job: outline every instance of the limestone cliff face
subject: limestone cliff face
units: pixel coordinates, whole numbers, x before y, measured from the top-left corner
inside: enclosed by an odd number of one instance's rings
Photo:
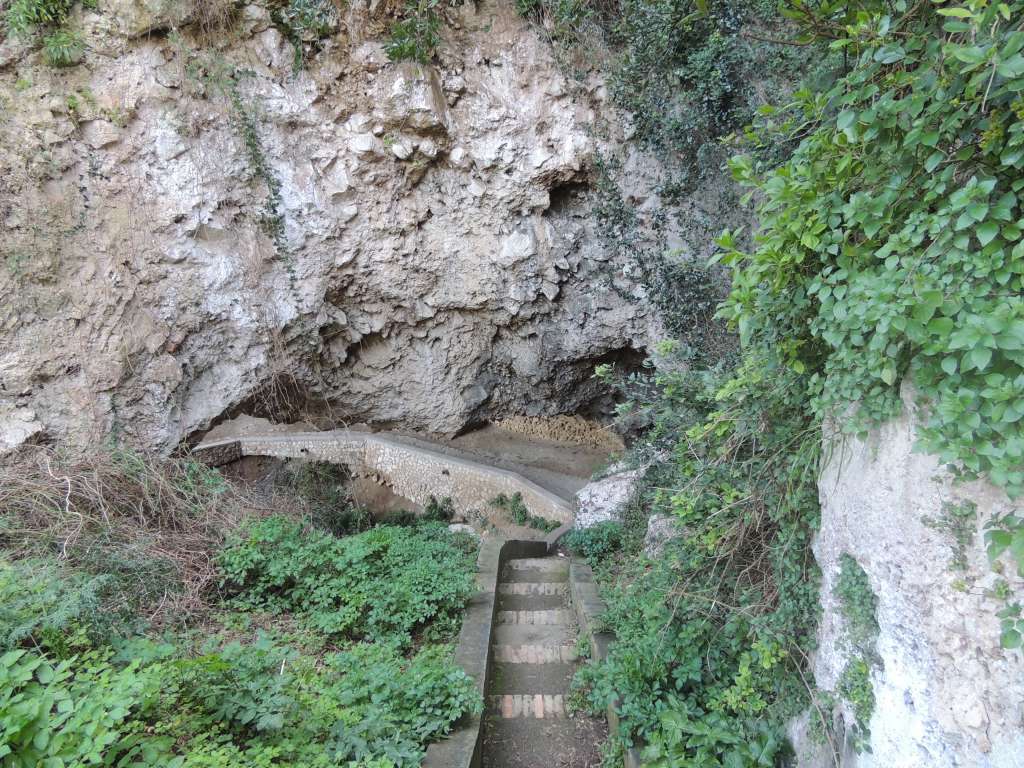
[[[626,147],[599,82],[573,89],[562,75],[548,48],[505,2],[460,8],[435,66],[390,63],[381,44],[383,25],[356,2],[321,51],[293,72],[293,50],[259,4],[244,6],[235,24],[204,46],[193,35],[187,12],[154,0],[104,0],[77,18],[89,47],[84,64],[64,71],[47,67],[25,43],[9,39],[0,44],[0,215],[4,264],[0,277],[0,449],[34,437],[88,444],[113,432],[138,444],[167,450],[233,408],[278,412],[304,402],[329,403],[334,421],[367,421],[446,434],[481,418],[573,411],[595,396],[588,382],[595,361],[647,345],[656,325],[619,258],[602,247],[586,191],[597,152],[614,152],[625,158],[621,177],[640,190],[654,167]]]
[[[1007,560],[999,575],[987,561],[983,535],[986,523],[1016,507],[1001,491],[983,482],[957,483],[934,457],[914,451],[918,419],[911,392],[907,391],[904,416],[882,426],[866,440],[836,438],[826,444],[828,460],[819,484],[822,507],[821,529],[813,547],[822,570],[822,620],[814,672],[819,686],[834,691],[851,653],[835,588],[842,556],[849,553],[865,571],[878,601],[877,663],[872,665],[871,682],[876,704],[870,723],[870,751],[857,754],[848,746],[843,750],[843,766],[894,768],[1008,767],[1019,765],[1024,751],[1024,662],[1020,652],[1001,649],[997,612],[1005,603],[990,592],[999,580],[1006,579],[1010,603],[1024,598],[1024,583]],[[968,501],[976,505],[976,513],[963,517],[967,542],[961,564],[956,564],[956,547],[950,533],[942,530],[952,507]],[[804,765],[832,765],[832,760],[805,758]],[[853,720],[851,711],[844,712],[847,724]]]

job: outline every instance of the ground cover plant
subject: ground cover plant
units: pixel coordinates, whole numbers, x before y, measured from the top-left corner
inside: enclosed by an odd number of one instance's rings
[[[255,766],[389,768],[419,765],[426,744],[442,736],[459,717],[482,706],[472,680],[451,662],[451,647],[471,585],[476,543],[434,522],[374,527],[344,536],[311,524],[322,518],[290,484],[263,498],[250,497],[214,471],[190,460],[150,459],[126,450],[73,459],[39,448],[0,471],[0,766]],[[317,494],[308,469],[299,483],[320,505],[337,498],[333,491]],[[273,514],[270,509],[290,509],[289,517]],[[334,478],[318,467],[311,476]]]

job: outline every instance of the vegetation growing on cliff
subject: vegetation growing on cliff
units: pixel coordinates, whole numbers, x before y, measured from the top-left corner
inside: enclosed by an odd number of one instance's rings
[[[41,38],[44,54],[48,63],[53,66],[61,67],[74,65],[80,61],[85,49],[81,34],[69,26],[69,17],[76,0],[14,0],[7,9],[6,16],[7,30],[13,34],[22,37],[37,36]],[[92,8],[96,8],[96,0],[84,0],[83,5]]]
[[[463,713],[480,709],[479,697],[471,680],[451,663],[449,643],[458,627],[462,606],[473,587],[474,544],[435,523],[377,527],[345,538],[312,528],[294,517],[268,517],[260,500],[241,494],[216,472],[189,461],[152,460],[123,450],[77,462],[42,450],[29,461],[1,470],[0,490],[0,766],[256,766],[390,768],[418,766],[425,744],[444,734]],[[303,499],[283,488],[273,505],[303,511]]]
[[[1020,208],[1024,74],[1023,4],[978,2],[940,7],[927,3],[805,4],[797,0],[782,5],[791,25],[781,31],[792,47],[842,58],[844,66],[834,84],[809,82],[790,102],[760,109],[743,138],[749,153],[731,163],[735,179],[755,190],[760,227],[750,248],[732,231],[721,237],[722,261],[733,269],[732,291],[719,312],[739,333],[742,351],[736,367],[707,370],[707,361],[661,355],[652,380],[626,390],[655,423],[639,457],[672,456],[656,462],[644,499],[645,510],[675,515],[684,534],[657,562],[622,556],[609,577],[609,624],[619,638],[606,662],[589,668],[580,679],[595,707],[619,700],[621,744],[642,744],[652,765],[771,765],[783,755],[786,718],[808,705],[837,755],[829,698],[812,689],[807,664],[816,626],[817,576],[809,546],[818,518],[816,486],[822,419],[850,412],[849,429],[862,430],[897,413],[902,382],[912,382],[927,416],[921,443],[967,477],[983,476],[1015,495],[1024,491],[1024,360],[1020,353],[1024,330],[1024,251]],[[852,661],[837,692],[863,720],[872,708],[868,660]],[[1016,518],[994,522],[989,555],[1024,561],[1024,530]],[[1001,612],[1006,647],[1020,645],[1020,605],[1010,603]],[[667,91],[674,104],[686,104],[698,91],[682,77]]]

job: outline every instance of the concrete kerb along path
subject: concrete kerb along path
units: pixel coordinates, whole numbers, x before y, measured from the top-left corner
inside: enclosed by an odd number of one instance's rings
[[[195,457],[211,465],[225,464],[246,456],[263,456],[317,460],[348,465],[355,472],[371,473],[377,476],[398,495],[424,506],[433,498],[450,497],[458,511],[484,510],[499,493],[511,496],[518,492],[532,514],[565,524],[572,522],[572,502],[540,486],[517,472],[454,456],[444,452],[375,434],[341,430],[320,432],[250,435],[199,444],[192,452]]]
[[[599,629],[599,619],[606,609],[605,603],[599,596],[591,567],[574,559],[570,563],[569,586],[572,602],[580,628],[580,634],[590,637],[591,656],[596,661],[602,661],[607,658],[610,646],[615,640],[614,634]],[[630,748],[624,754],[624,768],[641,768],[640,749]],[[610,733],[614,733],[619,727],[619,719],[616,709],[619,703],[615,701],[608,706],[606,714]]]

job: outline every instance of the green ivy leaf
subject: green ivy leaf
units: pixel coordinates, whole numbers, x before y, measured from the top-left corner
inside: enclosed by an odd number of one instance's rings
[[[983,247],[993,240],[999,232],[999,224],[994,221],[985,221],[978,226],[976,230],[976,234],[980,242]]]

